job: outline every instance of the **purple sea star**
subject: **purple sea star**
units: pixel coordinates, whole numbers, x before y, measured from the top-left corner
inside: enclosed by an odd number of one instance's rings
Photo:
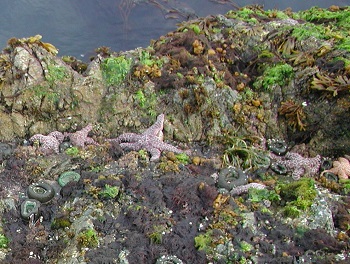
[[[288,152],[285,156],[281,157],[277,156],[272,157],[277,159],[276,163],[285,167],[287,171],[291,171],[292,173],[292,177],[295,181],[296,180],[300,179],[301,176],[305,174],[309,174],[309,176],[315,176],[318,174],[321,163],[321,157],[322,156],[318,155],[313,158],[306,158],[301,156],[300,154],[292,152]]]
[[[93,139],[88,136],[88,133],[92,130],[92,126],[93,125],[89,124],[87,126],[80,130],[73,133],[68,133],[67,131],[64,135],[65,137],[69,137],[71,143],[75,146],[82,147],[82,148],[86,145],[84,144],[99,145]]]
[[[38,141],[40,145],[39,150],[46,154],[46,155],[54,153],[59,153],[59,144],[63,142],[64,136],[61,132],[57,131],[53,131],[47,135],[37,134],[34,135],[28,140],[34,143],[34,142]]]
[[[156,122],[150,127],[141,134],[131,133],[125,133],[114,139],[108,139],[108,141],[114,141],[120,144],[121,148],[124,149],[136,150],[145,149],[151,154],[151,161],[157,160],[160,156],[162,151],[168,151],[176,153],[187,153],[187,151],[182,150],[169,144],[163,142],[163,132],[162,134],[164,119],[164,114],[160,114],[157,118]]]

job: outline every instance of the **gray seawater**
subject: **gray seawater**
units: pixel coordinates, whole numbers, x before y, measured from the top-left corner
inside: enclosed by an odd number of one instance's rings
[[[290,7],[295,11],[307,9],[313,6],[327,7],[333,4],[341,6],[350,5],[350,0],[323,1],[299,0],[268,0],[248,0],[244,1],[222,0],[0,0],[0,49],[5,48],[8,39],[12,37],[21,38],[39,34],[43,36],[43,41],[53,43],[59,50],[59,55],[71,55],[84,60],[93,53],[94,49],[101,46],[107,46],[116,51],[133,49],[137,47],[145,47],[149,45],[151,39],[155,39],[176,28],[176,24],[191,17],[197,16],[201,17],[213,14],[224,14],[229,10],[249,4],[261,4],[267,9],[283,9]]]

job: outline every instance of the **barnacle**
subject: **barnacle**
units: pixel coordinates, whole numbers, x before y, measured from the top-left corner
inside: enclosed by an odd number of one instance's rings
[[[285,102],[282,102],[280,108],[278,109],[278,113],[285,116],[289,125],[293,127],[293,129],[294,129],[298,128],[300,131],[304,131],[306,126],[304,122],[305,117],[306,117],[304,112],[303,110],[303,106],[297,104],[291,100],[289,100]]]
[[[312,89],[316,89],[318,90],[332,92],[333,96],[337,96],[339,91],[346,91],[350,90],[350,81],[348,77],[346,76],[338,75],[334,78],[331,77],[333,76],[318,73],[313,79],[310,86]]]

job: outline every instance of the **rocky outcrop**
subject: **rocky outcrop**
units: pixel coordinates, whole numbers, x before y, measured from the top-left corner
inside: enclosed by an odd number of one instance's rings
[[[257,6],[222,15],[184,22],[178,30],[160,38],[147,48],[117,54],[101,47],[86,69],[78,66],[75,59],[68,60],[57,56],[57,51],[53,45],[41,41],[41,35],[23,39],[10,39],[1,56],[1,93],[0,116],[2,123],[0,138],[6,141],[25,138],[37,133],[48,133],[55,130],[69,131],[93,122],[101,135],[116,135],[126,131],[143,129],[151,124],[159,113],[165,113],[167,121],[165,125],[166,137],[185,142],[202,141],[211,143],[217,142],[225,135],[251,136],[263,138],[282,138],[289,142],[309,144],[313,151],[325,155],[336,156],[344,154],[349,147],[348,122],[345,122],[349,109],[349,57],[347,27],[341,9],[333,10],[314,9],[296,14],[277,11],[265,12]]]
[[[30,144],[0,143],[0,263],[152,263],[247,263],[290,263],[298,259],[306,263],[319,261],[321,256],[328,263],[349,259],[349,195],[350,187],[348,154],[334,162],[321,156],[336,156],[344,154],[349,148],[348,122],[349,100],[349,8],[313,9],[297,13],[263,10],[256,5],[225,14],[184,22],[177,30],[162,37],[147,48],[115,53],[104,47],[97,49],[96,55],[88,65],[70,57],[58,58],[55,46],[41,41],[40,35],[24,39],[10,39],[7,48],[0,54],[0,141],[29,140]]]

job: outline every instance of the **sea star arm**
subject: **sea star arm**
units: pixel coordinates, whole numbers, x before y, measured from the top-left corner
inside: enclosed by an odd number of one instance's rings
[[[142,144],[141,144],[137,142],[135,143],[121,143],[119,144],[122,149],[137,150],[138,150],[142,149]]]
[[[39,144],[43,139],[44,135],[40,134],[36,134],[32,136],[29,140],[29,141],[34,142],[35,141],[39,141]]]
[[[82,140],[82,135],[80,133],[76,132],[71,134],[70,133],[69,137],[71,144],[78,147],[82,147],[83,149],[84,145],[85,140]]]
[[[65,136],[64,135],[64,134],[58,131],[52,131],[54,132],[50,132],[47,136],[50,136],[55,137],[61,144],[63,141]]]
[[[301,167],[297,168],[294,168],[293,172],[292,173],[292,178],[295,180],[301,179],[300,178],[303,174],[305,170]]]
[[[157,118],[156,122],[143,133],[143,134],[150,135],[156,135],[163,130],[164,118],[164,114],[160,114]]]
[[[162,151],[167,151],[177,153],[184,153],[184,151],[176,147],[166,143],[160,141],[156,147],[160,149]]]
[[[139,140],[141,136],[135,133],[124,133],[122,134],[116,138],[115,139],[111,139],[108,141],[114,141],[118,143],[125,142],[135,142]]]
[[[85,140],[85,143],[91,145],[99,145],[95,140],[89,137],[88,136]]]
[[[149,153],[150,151],[151,156],[150,161],[154,161],[158,159],[159,159],[160,155],[161,155],[161,151],[159,149],[155,148],[148,149]]]
[[[288,152],[287,154],[286,152],[285,158],[288,160],[299,160],[303,158],[300,154],[293,152]]]
[[[68,136],[71,142],[74,146],[76,146],[84,148],[85,144],[89,144],[98,145],[98,143],[88,136],[88,133],[92,130],[92,126],[93,125],[89,124],[87,126],[80,130],[73,133],[65,133],[64,136]]]

